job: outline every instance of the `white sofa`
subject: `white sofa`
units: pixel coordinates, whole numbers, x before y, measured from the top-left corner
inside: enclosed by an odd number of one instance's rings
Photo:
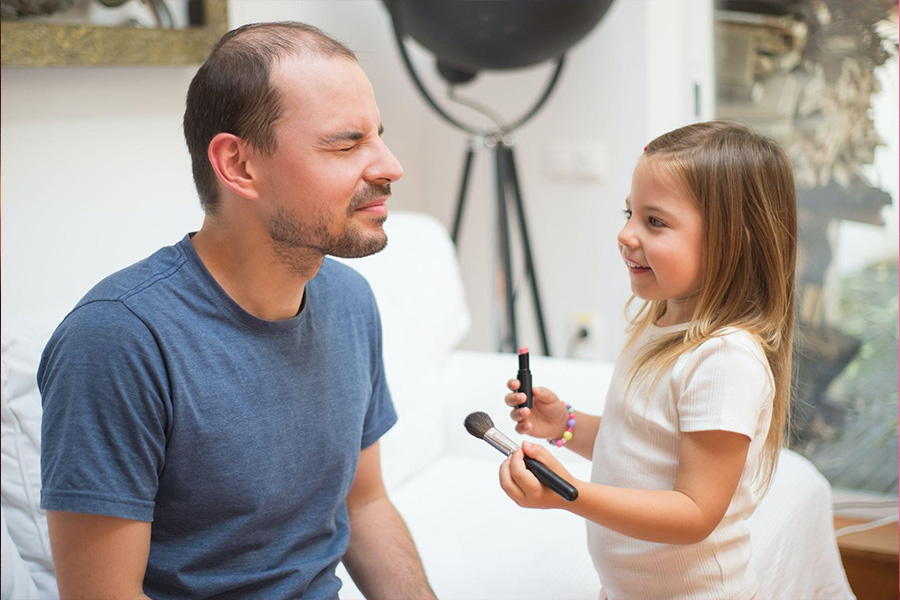
[[[454,350],[470,324],[454,249],[443,227],[430,216],[396,212],[388,220],[389,247],[382,254],[349,262],[368,278],[378,299],[384,325],[386,370],[400,421],[382,440],[384,471],[389,493],[406,520],[421,553],[428,576],[440,598],[595,599],[601,586],[585,548],[585,526],[579,518],[563,511],[525,511],[504,496],[496,480],[501,454],[465,432],[462,421],[472,410],[488,411],[499,428],[516,439],[502,400],[506,380],[516,373],[515,356]],[[40,401],[35,382],[36,363],[49,333],[79,296],[103,275],[137,259],[200,225],[195,208],[148,208],[145,215],[122,214],[122,228],[110,227],[110,217],[72,208],[61,217],[58,210],[6,206],[3,215],[2,440],[2,600],[56,596],[45,516],[39,508]],[[791,452],[783,453],[772,489],[751,520],[755,564],[761,573],[763,598],[852,598],[833,538],[831,487],[808,461]],[[611,364],[533,356],[532,369],[537,384],[549,386],[584,410],[601,412]],[[35,264],[43,264],[39,283],[25,281],[29,269],[17,269],[17,255],[25,251],[46,253],[46,260],[31,256]],[[589,478],[589,462],[560,449],[558,454],[577,477]],[[362,597],[342,567],[343,598]],[[58,242],[47,249],[27,245],[37,231]]]

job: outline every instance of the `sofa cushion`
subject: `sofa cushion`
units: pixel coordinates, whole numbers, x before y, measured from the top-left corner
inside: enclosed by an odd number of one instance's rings
[[[445,228],[434,218],[424,214],[398,211],[391,213],[384,227],[389,240],[386,250],[368,257],[341,261],[359,271],[370,282],[381,313],[386,374],[398,416],[398,423],[382,438],[381,447],[384,478],[389,491],[426,467],[438,455],[444,439],[444,405],[451,397],[451,389],[441,381],[446,360],[468,329],[470,321],[454,246]]]
[[[2,580],[0,584],[0,596],[4,600],[27,599],[39,597],[29,565],[22,558],[9,533],[4,510],[0,503],[0,536],[2,536]]]
[[[40,484],[41,402],[36,381],[36,372],[41,352],[58,320],[58,315],[42,314],[25,319],[5,320],[2,332],[0,367],[2,371],[2,386],[0,392],[2,399],[2,423],[2,506],[9,537],[15,545],[22,561],[28,566],[40,597],[52,597],[57,594],[47,530],[46,513],[40,509]],[[4,568],[14,566],[15,556],[3,553]]]
[[[499,487],[498,472],[503,456],[488,446],[482,458],[447,456],[435,461],[431,468],[403,486],[391,497],[409,527],[420,554],[431,585],[439,598],[509,600],[543,600],[555,598],[574,600],[597,600],[600,582],[586,547],[586,531],[583,519],[562,510],[529,510],[518,507]],[[357,600],[363,597],[342,565],[338,572],[344,584],[340,596],[346,600]],[[591,463],[582,459],[567,465],[573,476],[589,480]]]

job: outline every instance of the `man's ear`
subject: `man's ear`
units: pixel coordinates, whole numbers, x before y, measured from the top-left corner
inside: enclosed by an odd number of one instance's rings
[[[250,150],[245,142],[237,136],[227,133],[219,133],[211,141],[208,147],[208,159],[219,181],[225,186],[237,194],[247,199],[259,199],[259,194],[256,183],[248,164],[250,157]]]

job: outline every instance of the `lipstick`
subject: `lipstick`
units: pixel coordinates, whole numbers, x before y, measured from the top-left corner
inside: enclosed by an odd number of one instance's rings
[[[532,381],[532,376],[530,371],[529,358],[529,348],[523,347],[518,350],[518,359],[519,369],[517,373],[517,379],[520,383],[519,392],[524,393],[526,398],[524,403],[517,405],[517,408],[533,408]]]

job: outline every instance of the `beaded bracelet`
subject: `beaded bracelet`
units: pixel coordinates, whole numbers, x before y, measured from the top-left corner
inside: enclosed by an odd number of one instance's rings
[[[574,415],[574,410],[571,405],[561,400],[560,401],[565,406],[568,413],[567,428],[560,438],[553,440],[548,440],[548,443],[557,447],[561,447],[573,437],[573,432],[576,422]]]

